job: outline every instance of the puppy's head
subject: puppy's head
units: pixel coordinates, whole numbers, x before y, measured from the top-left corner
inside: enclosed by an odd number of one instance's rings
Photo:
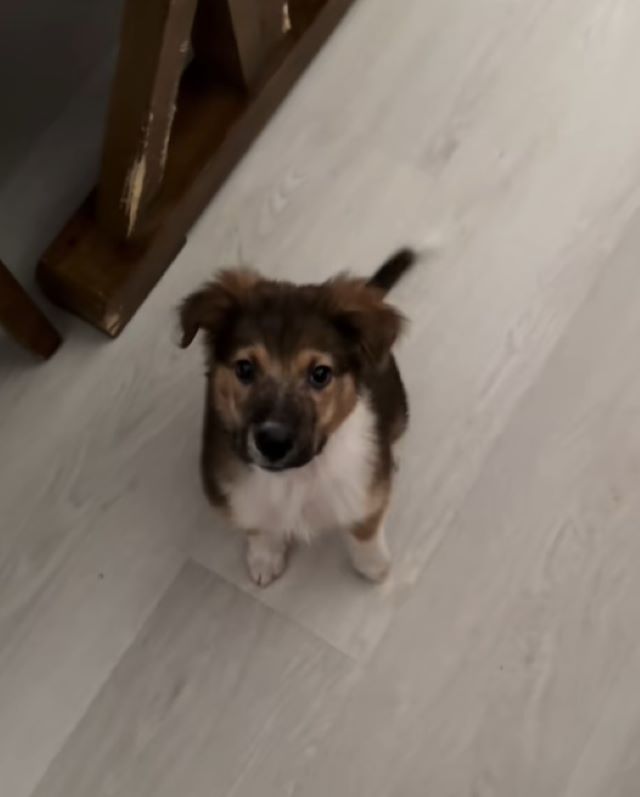
[[[358,278],[340,277],[319,285],[300,286],[267,280],[250,271],[226,271],[185,300],[180,310],[183,348],[189,345],[199,330],[206,331],[212,396],[217,415],[230,436],[236,453],[246,461],[275,472],[301,466],[314,458],[355,407],[366,371],[382,366],[404,323],[398,311],[384,301],[383,294]]]

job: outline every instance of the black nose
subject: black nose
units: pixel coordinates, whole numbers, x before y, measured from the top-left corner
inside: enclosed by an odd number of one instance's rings
[[[293,431],[289,425],[282,423],[273,421],[269,421],[262,424],[256,429],[254,438],[256,446],[259,451],[269,462],[274,464],[284,460],[293,448],[294,440],[294,436]]]

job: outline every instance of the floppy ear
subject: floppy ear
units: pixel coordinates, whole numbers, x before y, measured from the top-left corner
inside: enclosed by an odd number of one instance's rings
[[[179,314],[182,331],[181,348],[188,347],[200,329],[205,330],[214,338],[224,323],[247,301],[251,291],[262,279],[256,272],[244,270],[229,270],[221,272],[217,278],[186,298],[180,307]]]
[[[356,345],[360,353],[370,364],[375,365],[384,361],[403,329],[405,320],[401,313],[392,305],[384,301],[383,293],[369,285],[363,280],[346,277],[339,277],[326,284],[330,299],[330,314],[335,324],[342,333]]]

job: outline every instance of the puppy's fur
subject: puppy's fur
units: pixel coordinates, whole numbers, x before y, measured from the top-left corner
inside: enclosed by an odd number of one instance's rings
[[[180,313],[185,348],[200,329],[206,332],[208,364],[202,467],[204,485],[211,502],[248,536],[247,564],[253,580],[264,587],[285,570],[289,543],[296,538],[308,540],[319,531],[336,528],[345,531],[354,567],[367,578],[378,581],[386,577],[390,564],[382,526],[390,495],[394,466],[391,446],[407,428],[408,408],[405,391],[391,350],[403,327],[403,318],[384,296],[416,259],[410,250],[402,250],[389,259],[369,281],[342,275],[319,285],[296,285],[264,279],[250,270],[226,271],[184,301]]]

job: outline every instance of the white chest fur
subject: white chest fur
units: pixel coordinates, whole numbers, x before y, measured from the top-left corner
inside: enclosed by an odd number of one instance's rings
[[[243,477],[229,487],[228,500],[234,522],[242,529],[305,539],[320,531],[336,528],[344,528],[364,519],[368,513],[370,488],[375,457],[375,431],[373,414],[366,400],[360,399],[354,410],[330,438],[322,452],[304,467],[275,474],[252,466]]]

